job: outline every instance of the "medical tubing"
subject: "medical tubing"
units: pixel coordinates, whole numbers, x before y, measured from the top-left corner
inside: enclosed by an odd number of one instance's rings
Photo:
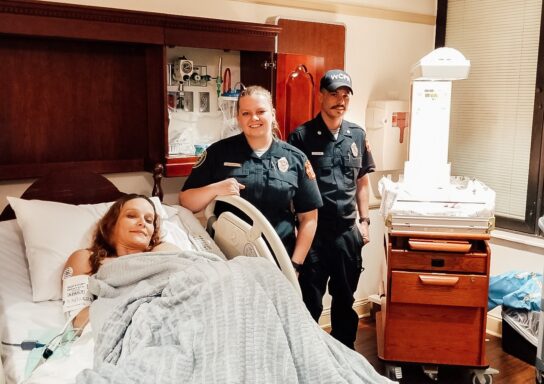
[[[45,345],[45,348],[42,354],[42,362],[48,359],[62,343],[63,337],[65,334],[69,325],[71,325],[74,318],[85,308],[81,308],[80,310],[72,314],[64,325],[59,334],[56,335],[50,342]],[[82,327],[73,329],[75,333],[73,337],[77,337],[83,329],[86,324]]]
[[[41,343],[37,340],[24,340],[20,343],[10,343],[3,341],[1,343],[2,345],[14,347],[19,347],[23,350],[32,350],[35,348],[40,348],[45,346],[45,344]]]

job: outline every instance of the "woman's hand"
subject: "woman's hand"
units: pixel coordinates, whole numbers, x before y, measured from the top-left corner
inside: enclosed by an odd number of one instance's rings
[[[216,193],[218,196],[225,195],[240,195],[240,189],[246,189],[244,185],[239,183],[235,178],[229,178],[222,181],[215,183]]]

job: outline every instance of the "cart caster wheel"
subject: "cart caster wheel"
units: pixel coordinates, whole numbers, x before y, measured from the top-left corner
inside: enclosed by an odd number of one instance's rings
[[[402,379],[402,369],[400,366],[386,365],[385,369],[386,377],[393,380],[398,380]]]
[[[491,384],[493,383],[493,379],[492,375],[488,374],[483,374],[477,375],[479,374],[473,374],[472,379],[472,384]]]

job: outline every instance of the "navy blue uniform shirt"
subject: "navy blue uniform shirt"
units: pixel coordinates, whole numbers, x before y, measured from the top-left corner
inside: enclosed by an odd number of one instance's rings
[[[239,134],[219,141],[211,145],[203,154],[193,168],[191,173],[183,186],[182,190],[197,188],[233,177],[241,184],[245,185],[245,189],[240,189],[240,195],[257,207],[270,222],[284,243],[289,253],[294,249],[295,233],[295,217],[291,209],[291,200],[296,213],[307,212],[322,206],[322,201],[315,178],[315,175],[307,158],[300,150],[287,143],[275,139],[270,147],[260,158],[254,153],[243,134]]]
[[[366,133],[361,127],[353,123],[343,120],[336,140],[326,126],[320,113],[315,118],[303,124],[290,134],[287,141],[303,151],[309,159],[316,174],[318,184],[324,204],[319,210],[319,223],[326,226],[349,225],[353,223],[357,215],[355,198],[357,187],[357,179],[375,170],[375,165],[371,153],[366,146]]]

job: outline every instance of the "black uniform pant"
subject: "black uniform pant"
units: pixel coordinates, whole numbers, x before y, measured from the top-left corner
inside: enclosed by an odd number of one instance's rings
[[[361,253],[363,241],[357,226],[353,226],[344,230],[327,227],[318,227],[313,243],[303,267],[300,272],[299,279],[304,302],[313,318],[317,321],[321,315],[323,308],[322,300],[328,283],[329,293],[332,298],[330,314],[331,318],[331,335],[353,350],[358,326],[358,314],[353,310],[354,296],[362,269],[362,258]]]

